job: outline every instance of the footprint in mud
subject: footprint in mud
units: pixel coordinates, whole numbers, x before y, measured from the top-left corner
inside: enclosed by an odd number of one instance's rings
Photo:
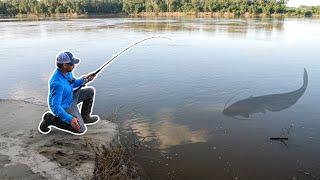
[[[53,140],[46,142],[43,146],[39,147],[39,153],[44,156],[53,161],[54,161],[68,169],[72,170],[72,169],[81,165],[85,163],[92,162],[94,161],[95,155],[93,151],[91,150],[89,146],[86,146],[86,140],[84,139],[72,139],[67,142],[64,140],[51,139]]]

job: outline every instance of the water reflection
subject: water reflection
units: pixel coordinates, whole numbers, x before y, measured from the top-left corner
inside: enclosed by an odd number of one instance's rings
[[[308,75],[306,69],[304,69],[303,82],[303,83],[302,87],[297,90],[291,92],[278,94],[274,94],[254,97],[250,97],[236,102],[231,105],[223,110],[223,114],[227,116],[233,117],[240,116],[244,117],[249,118],[250,115],[258,113],[264,113],[268,110],[269,111],[275,112],[276,111],[280,111],[288,108],[295,104],[298,100],[304,93],[307,87],[308,83]]]
[[[136,20],[123,22],[118,24],[119,27],[124,28],[134,29],[144,31],[190,31],[188,32],[196,31],[213,32],[211,33],[220,32],[226,33],[229,35],[245,35],[253,31],[253,32],[258,33],[262,32],[266,34],[271,36],[273,31],[283,31],[284,20],[282,19],[274,20],[276,19],[261,19],[255,20],[235,19],[226,21],[223,19],[192,19],[160,20],[154,21],[145,19],[138,21]]]
[[[193,143],[206,142],[207,138],[207,131],[203,130],[192,130],[186,125],[182,125],[175,122],[174,121],[175,118],[172,109],[165,108],[160,110],[156,113],[155,118],[156,119],[155,123],[150,123],[152,122],[142,119],[133,119],[125,123],[126,128],[131,128],[138,136],[143,137],[147,137],[144,142],[156,142],[156,148],[163,149],[170,148],[168,147],[189,143]]]
[[[197,19],[187,18],[165,19],[149,19],[121,18],[123,19],[115,18],[113,19],[69,19],[67,20],[63,19],[58,21],[53,19],[48,19],[48,21],[22,21],[18,23],[14,20],[0,20],[3,26],[0,26],[0,31],[4,37],[5,33],[10,38],[17,35],[21,35],[21,37],[30,36],[36,31],[36,34],[45,33],[70,32],[76,31],[81,32],[92,32],[103,31],[117,28],[118,29],[131,29],[141,31],[149,31],[153,32],[155,31],[159,32],[164,31],[174,32],[179,31],[186,32],[204,32],[212,34],[218,33],[227,35],[233,37],[244,37],[253,33],[256,34],[263,34],[269,37],[276,31],[280,32],[283,31],[284,19],[229,19],[219,19],[203,18]],[[23,32],[21,32],[21,28],[23,28]]]

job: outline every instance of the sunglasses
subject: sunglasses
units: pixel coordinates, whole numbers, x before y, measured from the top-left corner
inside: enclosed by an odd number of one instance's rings
[[[72,63],[66,63],[67,65],[71,66],[75,65]]]

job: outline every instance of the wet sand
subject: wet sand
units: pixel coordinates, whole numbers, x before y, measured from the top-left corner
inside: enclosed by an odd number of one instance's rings
[[[92,176],[94,168],[94,162],[95,154],[90,148],[90,143],[109,146],[113,141],[117,141],[118,134],[117,125],[107,120],[100,120],[97,124],[89,126],[87,133],[81,136],[77,136],[54,129],[49,134],[45,135],[38,132],[38,125],[44,112],[48,111],[48,107],[32,104],[27,102],[15,100],[0,100],[0,120],[1,124],[0,129],[0,179],[79,179],[88,178]]]

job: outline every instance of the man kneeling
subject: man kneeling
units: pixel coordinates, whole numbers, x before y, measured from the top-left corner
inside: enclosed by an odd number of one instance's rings
[[[47,112],[43,115],[43,119],[39,125],[39,131],[44,134],[48,134],[51,130],[51,126],[55,126],[58,129],[69,132],[73,134],[81,135],[85,133],[87,129],[86,124],[93,124],[99,121],[99,116],[91,116],[91,112],[93,104],[95,93],[95,89],[92,87],[80,88],[87,83],[91,81],[95,78],[95,74],[90,74],[78,79],[74,78],[72,71],[74,69],[75,65],[79,63],[79,59],[73,56],[72,52],[62,52],[57,55],[56,61],[57,69],[53,73],[49,81],[49,87],[48,104],[51,112]],[[77,104],[81,103],[82,101],[81,114],[79,111]]]

